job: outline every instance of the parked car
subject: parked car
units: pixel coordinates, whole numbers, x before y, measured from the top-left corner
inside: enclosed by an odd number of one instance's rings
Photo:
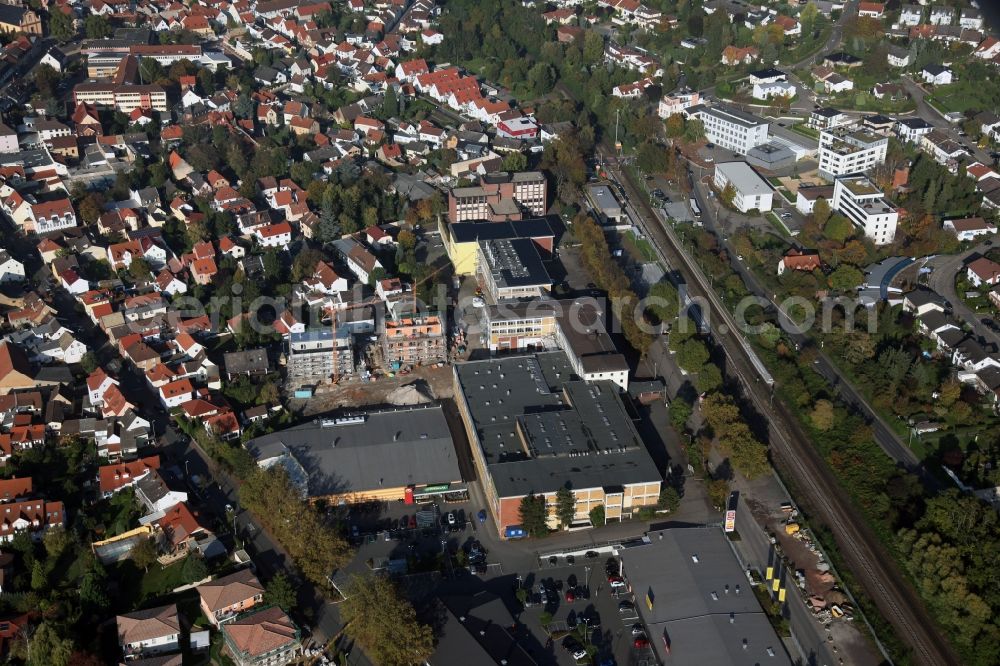
[[[485,524],[485,523],[487,519],[487,514],[485,509],[481,509],[478,513],[478,519],[480,523],[481,524]]]
[[[638,649],[643,649],[649,647],[649,640],[644,636],[636,637],[633,642],[633,646]]]
[[[624,588],[626,585],[623,579],[619,577],[614,577],[609,580],[609,586],[613,589],[617,589]]]
[[[447,515],[447,522],[449,526],[455,526],[457,522],[454,512],[449,512]]]
[[[565,595],[565,601],[568,603],[573,603],[576,599],[575,589],[571,588],[566,590]]]
[[[624,600],[619,603],[618,611],[622,614],[629,614],[635,612],[635,606],[632,601]]]
[[[632,625],[631,632],[633,636],[641,636],[639,635],[645,636],[645,629],[643,625],[638,623]]]

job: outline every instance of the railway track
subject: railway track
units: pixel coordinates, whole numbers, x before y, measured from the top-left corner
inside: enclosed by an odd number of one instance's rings
[[[830,528],[847,564],[884,617],[892,624],[901,640],[911,649],[916,662],[928,666],[959,666],[961,662],[949,644],[941,635],[920,599],[841,487],[797,420],[780,400],[774,401],[770,389],[762,382],[744,346],[734,320],[711,288],[700,268],[681,250],[679,241],[670,229],[662,224],[647,203],[641,191],[616,167],[611,167],[611,174],[629,191],[631,207],[638,212],[644,233],[653,241],[653,247],[667,265],[683,270],[690,295],[700,297],[708,303],[713,323],[721,322],[724,326],[713,325],[713,337],[722,347],[732,365],[729,369],[739,378],[746,397],[767,421],[772,455],[783,463],[808,504]]]

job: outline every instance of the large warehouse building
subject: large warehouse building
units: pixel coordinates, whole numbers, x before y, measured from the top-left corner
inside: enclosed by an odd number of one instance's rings
[[[520,525],[520,501],[529,494],[544,496],[550,508],[549,525],[555,529],[557,521],[553,510],[556,492],[564,486],[576,496],[574,526],[591,526],[589,512],[602,505],[607,523],[629,518],[640,508],[657,504],[662,479],[621,400],[619,387],[610,380],[586,382],[579,379],[562,350],[537,354],[463,363],[454,367],[456,400],[466,428],[473,457],[489,508],[501,536]]]
[[[251,440],[245,445],[261,467],[282,465],[307,498],[313,501],[321,499],[331,503],[352,503],[372,500],[413,502],[439,494],[461,491],[464,487],[451,434],[441,406],[436,404],[366,412],[337,418],[321,419]]]

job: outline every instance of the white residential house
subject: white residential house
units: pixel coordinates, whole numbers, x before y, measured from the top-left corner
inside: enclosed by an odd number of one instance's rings
[[[984,284],[993,285],[1000,283],[1000,264],[997,263],[985,257],[981,257],[969,263],[966,267],[966,274],[969,281],[974,287],[979,287]]]
[[[777,97],[783,97],[794,98],[796,94],[796,90],[795,85],[784,80],[775,82],[755,83],[753,87],[753,98],[768,100]]]
[[[118,385],[117,381],[106,374],[102,368],[98,368],[87,377],[88,396],[90,404],[94,406],[101,406],[104,401],[104,395],[109,388],[113,385]]]
[[[886,200],[882,192],[866,176],[846,176],[835,179],[832,208],[846,217],[877,245],[889,244],[894,240],[898,219],[898,213],[894,206]]]
[[[951,25],[954,19],[955,11],[953,7],[937,5],[930,8],[929,21],[930,25],[946,26]]]
[[[279,247],[286,250],[292,239],[292,226],[287,222],[280,222],[280,223],[259,227],[254,230],[254,235],[262,247]]]
[[[979,10],[972,8],[964,8],[960,10],[959,26],[964,29],[977,30],[981,30],[984,24],[984,18]]]
[[[932,64],[924,67],[921,72],[921,76],[924,82],[935,85],[946,85],[952,83],[953,79],[953,74],[951,69],[942,65]]]
[[[986,236],[995,235],[997,230],[995,226],[987,222],[981,217],[975,217],[952,220],[947,220],[943,222],[943,228],[956,236],[959,241],[971,241],[981,236]]]
[[[773,191],[766,181],[762,178],[745,162],[729,162],[716,164],[713,184],[719,192],[723,192],[728,186],[732,186],[734,193],[732,201],[733,206],[743,213],[756,209],[761,212],[766,212],[772,210],[773,198]]]
[[[190,380],[185,378],[162,385],[159,389],[159,394],[161,402],[168,410],[179,406],[194,397],[194,390]]]
[[[911,61],[911,55],[909,50],[901,47],[890,46],[887,55],[887,61],[890,66],[901,68],[908,66]]]
[[[25,271],[24,264],[11,256],[7,250],[0,250],[0,283],[5,282],[19,282],[25,280]]]
[[[897,120],[896,133],[902,141],[913,143],[919,142],[920,138],[929,133],[933,129],[933,125],[922,119],[914,117],[915,118],[901,118]]]
[[[923,9],[920,5],[912,4],[902,6],[899,21],[900,26],[915,26],[921,23],[923,15]]]

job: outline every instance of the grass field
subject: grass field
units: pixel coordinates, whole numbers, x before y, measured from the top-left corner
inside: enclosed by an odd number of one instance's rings
[[[639,256],[646,261],[656,261],[657,257],[651,245],[647,239],[643,238],[638,238],[633,232],[629,231],[626,234],[629,241],[636,251]]]

